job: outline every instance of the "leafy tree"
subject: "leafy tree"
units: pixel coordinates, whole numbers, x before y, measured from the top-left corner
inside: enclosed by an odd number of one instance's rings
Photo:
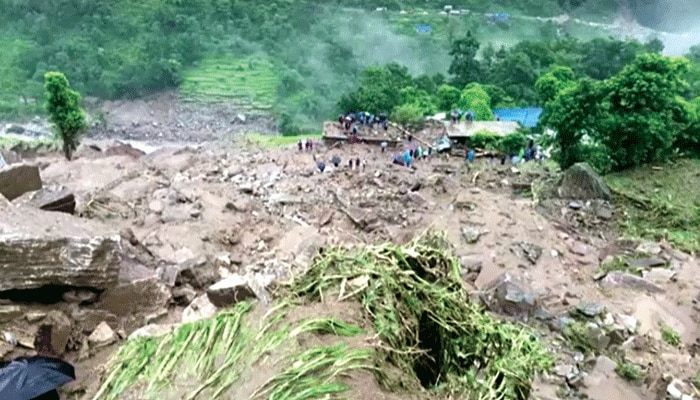
[[[571,68],[557,65],[553,67],[546,73],[541,75],[535,83],[535,89],[537,93],[539,103],[543,105],[552,100],[566,87],[572,85],[574,82],[575,76],[573,71]]]
[[[683,154],[690,154],[694,156],[700,156],[700,96],[687,103],[691,121],[687,128],[680,132],[675,141],[674,148]]]
[[[465,111],[470,110],[474,112],[476,120],[485,120],[489,121],[494,119],[493,113],[490,107],[491,99],[487,92],[483,88],[480,84],[469,84],[461,93],[458,105],[459,108]]]
[[[86,121],[85,114],[81,107],[81,98],[78,92],[71,89],[68,81],[64,74],[57,72],[49,72],[45,74],[45,86],[46,108],[56,132],[63,144],[63,150],[67,160],[71,160],[72,156],[72,152],[76,150],[79,143],[79,138],[86,127]]]
[[[499,151],[505,154],[509,155],[517,153],[522,149],[526,147],[528,139],[525,135],[519,132],[506,135],[499,139],[497,146]]]
[[[453,86],[444,84],[438,88],[437,93],[437,97],[438,109],[441,111],[449,111],[455,108],[460,98],[461,94],[460,90]]]
[[[682,79],[688,68],[688,61],[682,58],[672,59],[656,54],[647,53],[640,55],[617,75],[605,83],[607,95],[606,110],[608,115],[598,136],[600,141],[608,147],[616,169],[622,169],[648,162],[663,160],[670,156],[676,137],[690,125],[692,118],[692,111],[680,96],[685,88],[685,83]]]
[[[505,90],[501,87],[496,85],[490,84],[486,84],[481,87],[486,91],[489,96],[491,100],[490,104],[492,108],[506,108],[514,106],[514,101],[512,97],[508,95]]]
[[[454,41],[449,53],[452,57],[452,61],[447,72],[453,76],[453,85],[457,87],[463,87],[472,82],[478,82],[481,78],[481,67],[480,62],[475,58],[480,47],[479,43],[469,30],[465,37]]]
[[[391,114],[391,119],[395,121],[400,124],[407,125],[417,126],[421,124],[424,120],[424,111],[420,104],[414,102],[399,105]]]
[[[556,132],[554,141],[555,151],[553,155],[562,168],[567,168],[577,162],[585,160],[582,153],[582,140],[585,135],[591,135],[595,133],[602,109],[600,105],[602,94],[598,83],[588,79],[582,79],[574,84],[565,86],[553,99],[545,103],[544,112],[541,118],[540,124],[551,128]]]

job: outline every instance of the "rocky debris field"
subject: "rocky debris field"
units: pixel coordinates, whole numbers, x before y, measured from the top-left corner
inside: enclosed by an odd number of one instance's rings
[[[343,162],[319,174],[311,155],[292,148],[261,150],[226,147],[163,147],[147,154],[121,142],[82,147],[70,163],[55,155],[44,155],[0,170],[0,182],[11,182],[30,167],[39,172],[40,181],[13,189],[12,200],[0,201],[0,270],[5,277],[0,284],[0,330],[5,334],[0,353],[6,358],[38,352],[60,355],[74,362],[80,379],[65,390],[68,399],[92,398],[101,380],[101,367],[119,344],[137,337],[163,335],[181,324],[213,316],[217,311],[250,298],[268,305],[279,286],[304,273],[315,253],[329,245],[403,243],[428,230],[444,231],[460,262],[464,287],[473,299],[499,317],[524,323],[536,329],[556,356],[556,368],[536,382],[534,395],[540,398],[644,399],[685,398],[696,395],[699,277],[697,259],[665,244],[617,239],[613,223],[621,216],[599,178],[582,165],[560,176],[539,164],[491,166],[484,159],[466,167],[462,158],[443,156],[417,162],[414,170],[390,164],[390,154],[361,144],[315,149],[316,157],[327,161],[337,154]],[[365,165],[357,169],[348,168],[347,160],[359,158]]]

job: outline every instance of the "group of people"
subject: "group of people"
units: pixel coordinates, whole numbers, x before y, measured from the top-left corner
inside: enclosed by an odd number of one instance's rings
[[[432,148],[428,146],[425,150],[419,145],[416,147],[409,143],[409,146],[405,149],[403,153],[396,153],[392,155],[392,163],[398,165],[404,166],[408,168],[412,166],[413,162],[419,160],[428,158],[432,153]]]
[[[474,120],[475,116],[474,112],[470,110],[465,112],[466,111],[460,110],[453,110],[450,115],[450,119],[453,124],[461,120],[461,119],[464,115],[465,121],[466,121],[470,122]]]
[[[369,128],[373,128],[374,124],[380,124],[385,131],[388,130],[388,117],[383,112],[377,116],[368,112],[350,112],[348,113],[339,115],[338,119],[339,125],[347,132],[351,132],[355,136],[358,132],[358,126],[368,126]]]
[[[297,144],[298,149],[300,152],[305,151],[312,151],[314,145],[312,140],[310,139],[300,139]]]
[[[353,160],[352,158],[348,160],[348,167],[352,170],[358,170],[362,167],[363,170],[366,164],[358,157]],[[323,173],[326,169],[326,163],[321,160],[317,160],[314,154],[313,158],[316,163],[316,166],[320,173]],[[341,158],[337,155],[333,155],[330,162],[335,168],[339,168],[342,162]]]

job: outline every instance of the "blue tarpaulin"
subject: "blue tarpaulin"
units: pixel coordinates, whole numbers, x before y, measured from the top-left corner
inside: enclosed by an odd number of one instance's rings
[[[419,33],[432,33],[432,28],[429,26],[431,25],[420,25],[416,26],[416,32]]]
[[[532,128],[536,127],[539,121],[539,118],[542,113],[542,108],[514,108],[510,109],[493,109],[494,116],[498,118],[502,121],[516,121],[525,127]]]
[[[510,15],[507,13],[495,13],[497,14],[493,14],[492,18],[493,22],[500,23],[506,23],[509,21]]]

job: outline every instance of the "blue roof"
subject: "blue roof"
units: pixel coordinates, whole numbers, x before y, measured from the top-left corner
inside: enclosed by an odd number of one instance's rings
[[[514,108],[510,109],[494,109],[493,111],[494,115],[502,121],[518,121],[523,127],[533,128],[537,126],[540,117],[542,113],[542,108]]]
[[[417,26],[416,27],[416,32],[421,33],[431,33],[432,31],[430,25],[419,25]]]

